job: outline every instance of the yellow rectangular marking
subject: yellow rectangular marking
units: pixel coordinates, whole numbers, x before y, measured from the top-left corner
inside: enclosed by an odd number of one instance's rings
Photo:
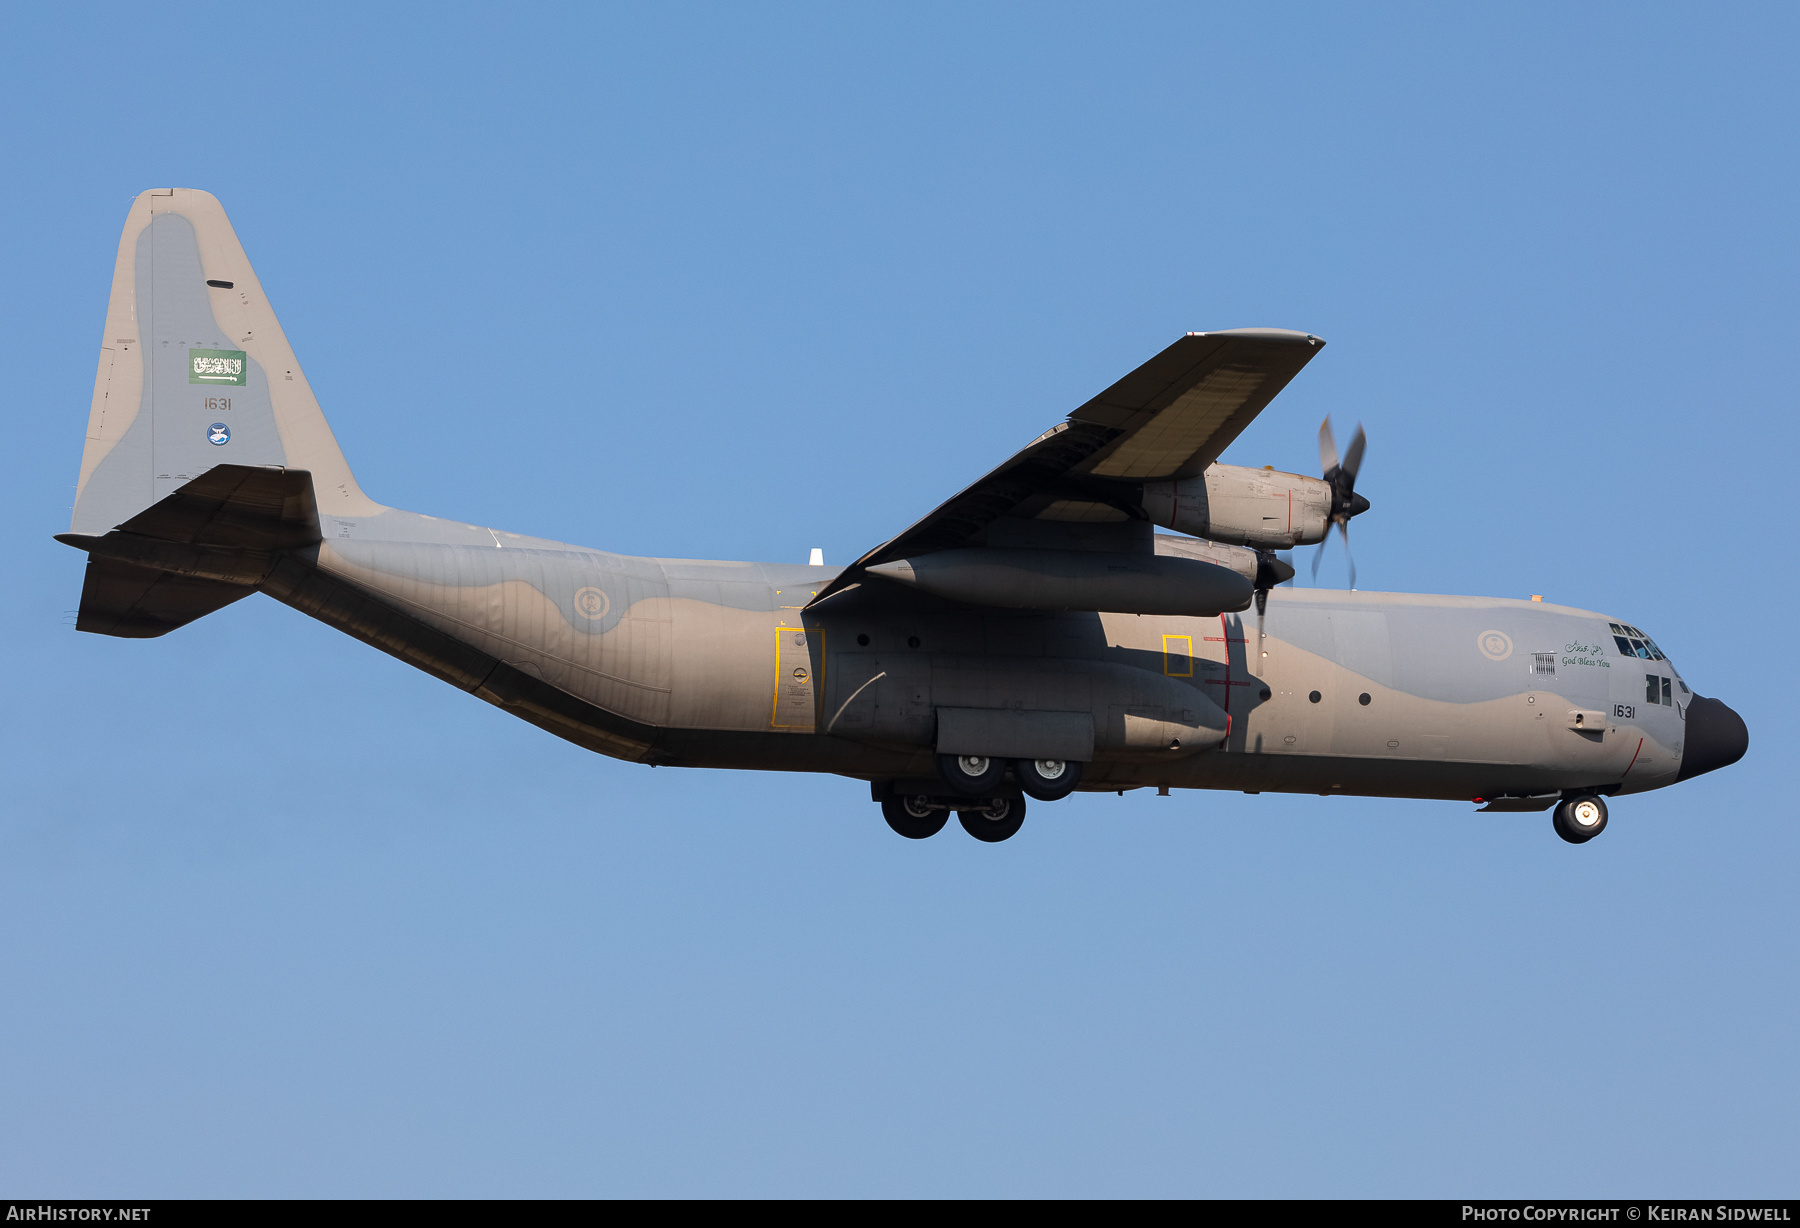
[[[1165,675],[1173,677],[1193,677],[1193,641],[1191,635],[1180,635],[1164,634],[1162,638],[1163,648],[1163,665]],[[1176,665],[1181,665],[1180,670],[1172,667]]]
[[[817,629],[783,626],[776,628],[776,665],[772,701],[771,728],[813,730],[817,723],[816,706],[821,680],[815,673],[810,647],[816,636],[822,662],[824,655],[824,631]]]

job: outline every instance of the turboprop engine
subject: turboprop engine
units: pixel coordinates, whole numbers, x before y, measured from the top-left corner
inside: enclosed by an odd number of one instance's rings
[[[1332,485],[1326,480],[1288,472],[1213,464],[1200,476],[1173,481],[1145,483],[1141,505],[1153,523],[1197,538],[1264,549],[1282,549],[1321,542],[1328,532],[1334,510]]]
[[[1251,582],[1256,589],[1262,590],[1290,581],[1296,572],[1290,564],[1274,556],[1272,551],[1222,544],[1206,540],[1157,534],[1153,539],[1154,553],[1160,556],[1184,558],[1214,564],[1236,572]]]

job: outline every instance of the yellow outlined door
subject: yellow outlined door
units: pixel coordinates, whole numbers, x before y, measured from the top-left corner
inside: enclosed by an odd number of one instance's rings
[[[1164,634],[1162,638],[1163,668],[1165,676],[1192,678],[1194,674],[1193,636],[1184,634]]]
[[[824,634],[822,630],[797,627],[776,628],[777,644],[771,728],[812,732],[817,726],[817,704],[823,681],[817,674],[822,670],[824,658]]]

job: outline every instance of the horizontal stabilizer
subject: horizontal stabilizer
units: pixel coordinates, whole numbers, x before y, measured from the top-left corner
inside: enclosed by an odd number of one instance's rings
[[[321,539],[309,472],[223,464],[198,477],[103,536],[60,534],[56,539],[90,554],[76,629],[129,638],[157,637],[255,592],[283,551],[311,546]]]
[[[321,540],[311,474],[305,471],[225,464],[216,466],[117,527],[118,531],[169,542],[269,549],[304,547]]]
[[[76,630],[125,638],[155,638],[256,592],[255,587],[147,569],[110,559],[90,558],[85,575]]]

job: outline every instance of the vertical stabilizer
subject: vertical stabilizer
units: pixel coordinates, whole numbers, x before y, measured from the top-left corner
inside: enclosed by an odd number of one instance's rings
[[[71,526],[75,534],[104,534],[217,465],[276,466],[310,471],[320,511],[360,517],[382,510],[359,489],[224,211],[212,194],[194,189],[159,189],[140,194],[129,212],[118,252]]]

